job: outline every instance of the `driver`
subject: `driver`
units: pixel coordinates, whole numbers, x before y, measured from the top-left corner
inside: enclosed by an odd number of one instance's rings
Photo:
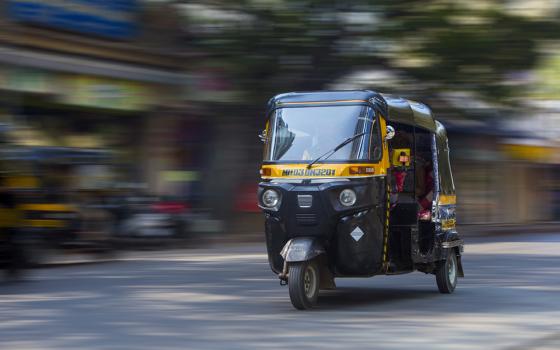
[[[431,214],[433,195],[434,184],[433,169],[433,165],[431,161],[426,161],[419,158],[417,164],[417,180],[418,178],[417,184],[418,202],[420,206],[420,210],[417,217],[421,220],[431,220]]]

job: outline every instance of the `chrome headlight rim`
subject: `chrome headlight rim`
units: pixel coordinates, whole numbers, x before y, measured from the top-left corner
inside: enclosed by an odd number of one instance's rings
[[[350,207],[354,205],[357,201],[357,197],[356,193],[353,189],[347,188],[343,190],[342,190],[339,195],[339,200],[340,204],[346,207]]]
[[[262,205],[265,209],[277,210],[280,205],[281,201],[281,196],[279,192],[277,190],[273,189],[267,189],[262,193],[261,197],[261,201]],[[271,198],[271,196],[276,198]]]

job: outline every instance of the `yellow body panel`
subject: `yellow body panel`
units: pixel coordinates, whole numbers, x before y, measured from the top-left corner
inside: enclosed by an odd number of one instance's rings
[[[23,204],[17,207],[21,210],[32,211],[62,211],[60,212],[76,211],[75,207],[71,205],[52,203],[39,203],[35,204]]]
[[[456,195],[440,195],[438,200],[438,204],[441,205],[452,205],[456,204]]]
[[[389,156],[388,144],[385,140],[387,132],[386,127],[387,124],[385,119],[384,119],[380,114],[378,119],[380,124],[380,125],[382,145],[383,148],[382,157],[380,164],[383,169],[385,169],[385,175],[387,172],[387,168],[388,170],[391,166]]]
[[[379,163],[356,163],[334,164],[315,164],[311,169],[307,169],[307,163],[301,164],[285,164],[263,165],[261,169],[270,169],[270,176],[262,176],[263,179],[280,178],[321,178],[344,177],[364,177],[384,175],[386,174],[386,169]],[[365,166],[375,169],[372,175],[355,174],[350,174],[350,167],[360,167]]]
[[[6,208],[0,208],[0,228],[4,228],[17,227],[20,225],[21,221],[21,213],[19,210]]]
[[[66,226],[66,222],[62,220],[48,219],[31,219],[27,220],[24,220],[23,225],[27,227],[42,228],[61,228]]]
[[[20,227],[48,228],[60,228],[68,226],[65,221],[56,219],[23,219],[22,216],[24,215],[22,211],[15,209],[8,209],[0,208],[0,228],[5,228],[9,227],[13,228]]]
[[[5,183],[6,181],[6,187],[13,189],[32,189],[39,188],[39,182],[37,178],[32,176],[14,176],[6,178]]]

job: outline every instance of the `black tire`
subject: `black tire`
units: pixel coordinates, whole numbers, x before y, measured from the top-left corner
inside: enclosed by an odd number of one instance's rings
[[[290,264],[289,268],[288,283],[290,299],[293,305],[296,309],[303,310],[312,308],[316,304],[318,296],[320,283],[320,272],[317,263],[314,261],[307,261]]]
[[[455,289],[457,284],[458,272],[458,266],[457,257],[454,250],[450,249],[447,258],[444,263],[442,263],[436,272],[436,280],[438,288],[440,293],[447,294],[453,293]]]

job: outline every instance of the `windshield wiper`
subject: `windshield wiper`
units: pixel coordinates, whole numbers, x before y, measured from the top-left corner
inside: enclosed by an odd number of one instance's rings
[[[307,165],[307,169],[309,169],[317,162],[322,159],[326,160],[340,149],[359,137],[363,136],[364,135],[368,133],[366,132],[361,132],[363,133],[356,134],[348,138],[341,142],[341,143],[331,150],[323,154],[316,158],[311,162]]]

